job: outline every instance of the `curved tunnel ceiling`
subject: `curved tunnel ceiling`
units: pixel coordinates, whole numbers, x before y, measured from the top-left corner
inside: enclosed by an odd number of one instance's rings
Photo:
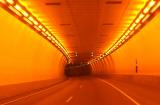
[[[62,44],[68,51],[70,55],[70,56],[74,62],[86,62],[97,56],[102,53],[112,44],[115,39],[119,38],[122,34],[129,26],[131,23],[135,18],[139,12],[144,6],[148,0],[20,0],[21,3],[28,9],[37,17],[39,18],[42,23],[50,29]]]

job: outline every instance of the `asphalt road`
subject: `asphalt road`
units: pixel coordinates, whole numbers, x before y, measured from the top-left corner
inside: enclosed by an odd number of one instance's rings
[[[160,105],[160,102],[158,97],[160,97],[160,96],[157,92],[153,93],[154,92],[150,92],[143,88],[143,89],[136,87],[136,88],[128,83],[122,83],[105,79],[100,79],[92,77],[82,77],[78,78],[72,78],[64,82],[54,86],[38,92],[34,93],[12,100],[11,100],[0,105]],[[149,97],[146,95],[150,94]]]

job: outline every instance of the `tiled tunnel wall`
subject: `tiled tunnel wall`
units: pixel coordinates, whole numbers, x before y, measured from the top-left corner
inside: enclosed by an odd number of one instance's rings
[[[55,83],[56,82],[64,79],[64,67],[66,63],[66,60],[62,53],[38,34],[26,25],[7,12],[1,8],[0,9],[0,21],[1,19],[0,28],[0,50],[1,48],[0,55],[0,100],[5,98],[8,97],[12,96],[28,91],[48,86]]]
[[[160,48],[159,50],[160,42],[160,30],[157,28],[160,27],[160,14],[158,14],[147,24],[134,36],[125,44],[120,48],[114,52],[109,56],[108,56],[100,61],[96,62],[91,65],[92,67],[92,72],[95,74],[106,74],[114,77],[117,76],[122,79],[121,77],[123,77],[123,80],[125,79],[129,79],[135,82],[144,83],[148,84],[148,83],[156,86],[160,81],[160,79],[158,78],[160,74],[160,61],[159,63],[160,57]],[[131,78],[128,78],[128,76],[131,76]],[[125,75],[127,78],[124,77]]]

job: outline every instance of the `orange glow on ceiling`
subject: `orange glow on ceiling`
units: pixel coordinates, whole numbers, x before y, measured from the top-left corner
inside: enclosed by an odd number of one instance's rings
[[[22,5],[22,4],[15,0],[3,0],[3,1],[1,0],[0,2],[3,8],[7,10],[8,12],[12,14],[20,20],[26,24],[41,35],[51,43],[57,47],[59,51],[61,51],[67,59],[69,64],[70,60],[70,59],[67,51],[57,39],[53,35],[50,31],[50,30],[45,27],[38,19],[39,18],[37,18]]]
[[[117,38],[119,39],[115,41],[111,46],[111,47],[108,48],[104,54],[99,54],[101,55],[97,57],[90,61],[89,63],[92,63],[100,60],[104,58],[112,53],[119,48],[129,40],[141,27],[142,29],[141,25],[149,21],[148,19],[153,17],[150,16],[154,16],[154,13],[160,6],[160,1],[150,0],[149,0],[138,14],[134,20],[133,18],[133,21],[129,26],[125,32],[119,37],[121,38]],[[156,10],[155,8],[156,6]],[[154,11],[153,10],[154,8]]]
[[[43,35],[46,39],[56,46],[64,51],[66,56],[71,58],[74,62],[87,62],[92,59],[96,60],[101,58],[101,59],[110,54],[121,46],[129,39],[144,25],[141,24],[145,24],[155,12],[160,5],[159,0],[120,0],[120,2],[115,2],[111,0],[99,0],[97,3],[97,0],[62,0],[58,1],[48,0],[18,0],[24,6],[15,5],[12,1],[14,0],[8,0],[12,9],[13,9],[13,4],[17,11],[17,15],[23,15],[23,20],[27,23],[34,26],[33,28]],[[24,11],[26,8],[29,12]],[[30,17],[30,13],[32,13],[32,17]],[[55,37],[51,37],[52,33]],[[0,1],[4,4],[3,0]],[[142,10],[143,7],[143,12]]]

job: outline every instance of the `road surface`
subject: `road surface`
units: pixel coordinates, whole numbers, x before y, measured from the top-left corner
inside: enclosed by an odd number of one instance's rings
[[[127,83],[121,83],[121,82],[104,79],[101,79],[93,77],[77,77],[75,78],[71,78],[62,83],[59,84],[54,86],[37,92],[31,93],[22,97],[18,97],[3,103],[0,105],[160,105],[159,95],[158,92],[153,89],[148,89],[144,87],[137,86],[133,84]]]

